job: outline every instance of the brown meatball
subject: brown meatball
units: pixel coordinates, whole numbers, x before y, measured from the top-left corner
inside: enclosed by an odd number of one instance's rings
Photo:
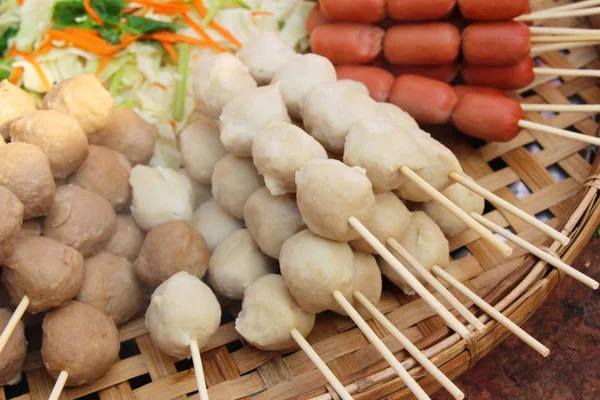
[[[96,135],[90,137],[91,143],[107,147],[124,155],[133,166],[140,164],[147,165],[153,155],[156,136],[155,128],[150,124],[144,120],[133,110],[126,108],[116,108],[113,112],[105,128]]]
[[[46,237],[38,236],[21,237],[17,241],[15,251],[8,259],[3,267],[2,280],[13,304],[17,305],[26,294],[31,302],[27,310],[32,313],[42,312],[59,306],[65,302],[71,300],[78,292],[83,282],[84,276],[84,261],[82,256],[78,251],[67,245]]]
[[[13,121],[21,116],[24,112],[36,110],[37,106],[34,98],[25,91],[17,86],[12,84],[7,80],[0,81],[0,135],[5,139],[9,138],[10,127]]]
[[[144,241],[145,234],[137,225],[132,215],[127,214],[125,215],[117,215],[116,230],[104,250],[105,251],[124,258],[133,263],[138,256]]]
[[[97,194],[103,197],[110,202],[117,212],[124,210],[129,205],[131,197],[131,189],[128,181],[131,170],[131,166],[125,157],[121,154],[113,150],[104,147],[91,145],[89,149],[89,155],[83,166],[68,179],[70,183],[81,187]]]
[[[42,108],[57,111],[75,118],[87,136],[91,137],[97,132],[105,128],[111,115],[113,107],[113,100],[109,93],[102,85],[95,75],[90,74],[73,77],[54,85],[52,89],[46,94],[43,100]]]
[[[102,197],[92,192],[73,185],[61,186],[57,191],[55,202],[47,217],[43,221],[42,227],[44,235],[67,244],[80,251],[83,256],[87,257],[100,251],[107,245],[116,229],[116,214],[110,203]]]
[[[139,255],[134,264],[135,272],[139,279],[154,288],[178,272],[185,271],[199,278],[203,277],[207,271],[210,253],[203,236],[188,225],[182,221],[169,221],[159,225],[148,232]]]
[[[36,219],[31,219],[23,222],[21,229],[19,233],[19,237],[32,236],[41,236],[41,222],[39,218]]]
[[[10,132],[12,142],[24,142],[38,146],[48,157],[51,169],[55,178],[63,178],[74,172],[81,166],[88,156],[88,141],[85,134],[75,119],[57,112],[48,110],[37,110],[26,113],[20,118],[13,122]]]
[[[10,143],[0,147],[0,186],[4,186],[17,196],[24,206],[24,219],[29,219],[48,214],[53,203],[56,188],[48,159],[44,152],[36,146],[26,143]]]
[[[27,342],[25,336],[25,327],[23,322],[19,321],[16,327],[11,335],[2,352],[2,357],[0,357],[0,385],[15,384],[20,380],[20,374],[22,370],[27,350]],[[0,311],[0,333],[4,330],[8,323],[13,313],[10,309],[2,308]]]
[[[134,273],[132,264],[124,258],[105,252],[103,252],[95,256],[88,258],[85,262],[85,278],[82,286],[76,297],[77,300],[90,305],[107,315],[113,318],[116,325],[126,322],[136,315],[142,308],[145,302],[144,295],[142,288]]]
[[[5,262],[8,257],[14,252],[16,241],[22,226],[24,207],[20,200],[11,192],[0,185],[0,263]]]
[[[43,332],[41,352],[45,368],[56,379],[62,370],[68,372],[67,386],[77,386],[93,382],[103,376],[118,359],[120,344],[118,332],[115,324],[112,319],[89,305],[76,301],[72,301],[47,314],[42,325]]]

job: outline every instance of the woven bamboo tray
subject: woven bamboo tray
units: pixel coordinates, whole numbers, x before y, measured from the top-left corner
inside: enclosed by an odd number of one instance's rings
[[[551,217],[549,224],[564,231],[572,240],[566,248],[548,239],[538,231],[512,216],[487,205],[485,216],[497,224],[508,227],[533,244],[549,247],[567,262],[573,261],[592,235],[600,220],[600,157],[591,165],[595,155],[583,144],[541,133],[524,131],[510,143],[474,143],[444,127],[444,140],[459,158],[466,172],[486,188],[531,214],[544,213]],[[233,312],[224,311],[230,321],[221,326],[203,353],[202,361],[211,400],[254,399],[338,399],[336,395],[306,356],[300,351],[287,354],[263,352],[242,343],[234,329]],[[446,270],[519,324],[523,324],[545,300],[564,276],[516,247],[511,258],[505,258],[471,232],[467,231],[449,241],[454,259]],[[152,400],[199,399],[191,360],[175,360],[161,353],[151,342],[142,317],[121,327],[121,360],[100,380],[89,386],[67,389],[60,399],[88,398],[105,400],[122,399]],[[468,370],[509,335],[506,329],[492,320],[486,323],[487,331],[469,344],[449,331],[438,316],[419,298],[406,296],[387,283],[378,308],[452,380]],[[318,316],[316,325],[308,340],[323,359],[357,399],[411,399],[411,394],[349,319],[329,312]],[[600,90],[594,78],[565,78],[560,85],[553,84],[551,76],[545,78],[514,95],[520,101],[530,103],[567,103],[574,99],[591,104],[600,104]],[[0,387],[0,399],[47,400],[54,382],[45,372],[39,352],[39,341],[29,333],[30,347],[22,383],[15,387]],[[369,324],[428,393],[439,391],[439,384],[410,358],[377,322],[370,320]],[[564,53],[556,52],[545,54],[540,58],[549,66],[560,68],[600,67],[596,48],[583,48]],[[590,114],[561,114],[544,121],[540,113],[528,113],[528,119],[561,128],[573,127],[585,134],[596,135],[599,127]],[[585,20],[555,20],[547,25],[579,27],[589,26]],[[508,186],[521,182],[530,190],[528,195],[517,199]],[[553,6],[566,1],[532,0],[531,5],[534,10]],[[548,170],[564,172],[564,176],[557,180]],[[451,289],[456,296],[468,305],[464,298]]]

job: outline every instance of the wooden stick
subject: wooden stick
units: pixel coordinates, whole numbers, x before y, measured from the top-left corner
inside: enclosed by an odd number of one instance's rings
[[[591,34],[589,35],[575,35],[553,36],[532,36],[530,39],[531,43],[540,43],[575,42],[592,42],[600,40],[600,34]]]
[[[596,77],[600,77],[600,70],[580,69],[573,69],[551,68],[533,68],[534,74],[540,75],[563,76]]]
[[[376,251],[390,266],[445,322],[448,326],[466,340],[472,336],[472,332],[468,329],[431,294],[406,268],[357,218],[351,217],[348,222]]]
[[[437,266],[433,266],[432,272],[452,286],[464,295],[485,312],[538,352],[545,357],[549,354],[549,349],[539,342],[504,315],[486,302],[446,272]]]
[[[593,145],[600,146],[600,138],[578,133],[562,129],[556,128],[542,124],[529,121],[522,120],[518,122],[518,126],[524,129],[534,130],[547,133],[552,134],[566,138],[580,141],[581,142],[588,143]]]
[[[199,393],[200,400],[209,400],[201,359],[200,350],[198,344],[196,340],[192,340],[190,343],[190,347],[195,373],[196,380]]]
[[[25,294],[22,299],[8,322],[8,323],[0,336],[0,355],[12,335],[19,322],[22,318],[28,307],[30,303],[30,298]]]
[[[554,51],[568,49],[573,49],[578,48],[587,47],[591,45],[600,45],[600,40],[595,42],[569,42],[561,43],[545,44],[535,45],[531,47],[530,55],[533,57],[544,53]]]
[[[410,266],[431,286],[461,315],[480,332],[485,332],[485,325],[478,319],[457,299],[416,259],[398,242],[394,238],[390,238],[386,241],[388,245],[407,261]]]
[[[566,11],[585,8],[600,5],[600,0],[586,0],[559,6],[557,6],[532,12],[530,15],[551,14],[558,12]]]
[[[298,330],[294,328],[290,333],[292,337],[313,363],[334,389],[339,396],[344,400],[354,400],[347,390],[330,369],[306,340]]]
[[[362,332],[370,343],[372,344],[411,391],[417,399],[422,400],[430,399],[429,397],[391,352],[344,296],[341,292],[336,291],[332,293],[335,299]]]
[[[590,8],[562,11],[549,13],[539,13],[527,14],[514,18],[515,21],[527,22],[528,21],[535,21],[553,19],[566,18],[577,17],[590,16],[595,15],[600,13],[600,7],[594,7]]]
[[[64,388],[69,375],[67,371],[61,371],[53,388],[48,399],[49,400],[58,400],[60,397]]]
[[[354,297],[402,346],[403,346],[414,359],[418,362],[457,400],[462,400],[464,397],[464,393],[445,375],[395,326],[360,292],[355,292]],[[478,320],[480,324],[482,323]]]
[[[600,29],[589,29],[575,28],[553,27],[541,27],[535,26],[529,28],[531,33],[535,35],[539,34],[544,35],[600,35]],[[600,0],[596,0],[600,5]],[[577,4],[579,3],[573,3],[570,5]]]
[[[467,177],[466,175],[453,172],[449,174],[450,179],[460,184],[494,204],[536,228],[555,240],[559,241],[562,245],[567,245],[570,241],[569,237],[563,234],[520,209],[512,204],[489,191]]]
[[[483,217],[478,215],[476,218],[490,229],[505,237],[505,238],[526,250],[540,259],[553,266],[570,276],[593,289],[598,289],[599,283],[593,279],[587,276],[549,253],[544,251],[505,229]]]
[[[579,105],[571,104],[521,104],[521,108],[525,111],[540,111],[563,112],[573,112],[592,113],[596,113],[600,112],[600,105],[590,104]]]
[[[451,213],[466,225],[481,236],[485,240],[499,250],[503,256],[508,256],[512,253],[512,249],[487,230],[456,205],[409,168],[405,166],[400,167],[400,172],[411,181],[416,184]]]

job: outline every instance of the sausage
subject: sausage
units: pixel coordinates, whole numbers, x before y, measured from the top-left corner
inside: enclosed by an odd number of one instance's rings
[[[459,130],[471,136],[490,141],[506,142],[514,138],[520,131],[518,124],[520,120],[524,119],[524,113],[519,103],[510,98],[472,92],[474,93],[468,93],[461,97],[456,104],[452,116],[452,122]]]
[[[422,76],[448,83],[454,80],[458,74],[458,64],[452,63],[448,64],[425,66],[400,66],[402,65],[391,66],[392,73],[397,76],[408,74]]]
[[[521,22],[500,22],[478,23],[472,24],[465,29],[462,34],[462,48],[464,59],[467,63],[480,65],[493,66],[499,66],[512,65],[518,63],[529,56],[531,47],[531,37],[529,27]]]
[[[310,42],[313,53],[326,57],[334,64],[338,65],[343,64],[364,64],[369,62],[376,58],[381,51],[384,32],[381,28],[371,25],[344,23],[330,24],[320,26],[314,29],[310,38]]]
[[[320,0],[319,4],[322,11],[326,18],[332,21],[369,23],[383,20],[386,15],[385,0]]]
[[[464,80],[468,85],[483,86],[489,86],[505,90],[512,90],[522,88],[527,86],[533,82],[534,78],[533,68],[534,64],[532,58],[527,58],[516,65],[508,66],[500,66],[496,67],[488,66],[480,66],[469,64],[464,64],[461,69],[461,73]]]
[[[317,27],[329,23],[329,21],[322,12],[318,6],[314,6],[308,16],[306,24],[307,30],[309,34]]]
[[[390,102],[396,105],[411,115],[418,123],[429,124],[443,124],[450,120],[452,111],[457,99],[457,97],[452,87],[445,83],[431,79],[414,75],[404,75],[397,78],[392,86],[390,94]]]
[[[390,18],[399,21],[409,22],[418,21],[427,21],[439,19],[445,17],[450,14],[456,3],[456,0],[428,0],[425,7],[423,0],[388,0],[387,5],[387,12]]]
[[[501,90],[496,88],[481,86],[459,85],[453,87],[456,94],[459,99],[466,94],[471,93],[476,93],[497,96],[506,97],[506,93]]]
[[[379,102],[384,102],[388,100],[391,87],[394,81],[394,76],[389,72],[380,68],[369,66],[338,66],[336,69],[338,79],[352,79],[363,83],[369,90],[370,96],[375,100]]]
[[[457,0],[460,11],[465,18],[474,21],[501,21],[510,20],[526,12],[529,6],[529,0]]]
[[[441,22],[418,24],[397,25],[391,28],[386,32],[383,43],[384,54],[386,59],[392,64],[401,65],[430,65],[449,64],[455,62],[458,57],[460,48],[460,34],[457,27],[449,23]]]

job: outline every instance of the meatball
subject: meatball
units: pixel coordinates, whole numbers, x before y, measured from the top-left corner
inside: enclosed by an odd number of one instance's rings
[[[22,227],[24,207],[20,200],[11,192],[0,185],[0,264],[4,263],[7,258],[14,252],[17,238],[19,235]]]
[[[253,78],[261,85],[269,84],[276,72],[292,59],[298,56],[294,49],[283,41],[280,35],[271,31],[264,31],[256,34],[249,38],[238,51],[237,56],[248,69]]]
[[[183,175],[189,178],[192,185],[195,200],[194,201],[196,207],[197,207],[212,199],[212,189],[210,185],[206,184],[201,184],[197,181],[191,177],[186,169],[182,169],[178,171],[181,175]]]
[[[129,185],[129,178],[131,171],[131,167],[128,161],[122,154],[104,147],[91,145],[89,149],[89,155],[83,166],[69,178],[69,183],[76,185],[95,193],[106,199],[117,212],[125,210],[129,205],[131,197],[131,189]]]
[[[37,107],[35,99],[25,91],[19,87],[11,83],[7,80],[0,81],[0,135],[4,139],[8,139],[12,122],[28,111],[36,110]]]
[[[216,200],[212,199],[199,207],[193,215],[190,224],[197,231],[202,234],[206,241],[208,248],[212,251],[224,240],[235,231],[243,227],[243,222],[233,216],[226,211],[218,204]]]
[[[30,236],[40,236],[41,234],[41,220],[39,219],[30,219],[32,220],[23,221],[20,232],[19,233],[19,237]]]
[[[85,257],[95,254],[102,250],[109,242],[116,229],[116,214],[110,203],[102,197],[94,193],[74,185],[67,185],[58,189],[55,202],[48,216],[44,218],[42,226],[44,235],[74,247]]]
[[[146,234],[138,227],[133,217],[129,214],[117,215],[115,232],[104,249],[105,251],[124,258],[132,262],[137,258],[141,249]]]
[[[367,298],[372,304],[376,305],[380,300],[382,292],[382,278],[380,269],[374,256],[368,253],[358,251],[354,251],[354,259],[353,266],[355,273],[355,279],[352,294],[359,292]],[[371,314],[356,301],[353,296],[348,299],[361,315],[367,318]],[[347,315],[341,306],[338,305],[333,311],[342,315]]]
[[[103,86],[96,76],[92,74],[86,74],[72,77],[54,85],[52,89],[45,95],[42,104],[42,109],[53,110],[68,115],[76,119],[86,135],[93,140],[94,135],[106,127],[113,111],[113,100],[110,94]]]
[[[48,158],[52,172],[55,178],[64,178],[77,170],[84,162],[88,156],[88,139],[75,119],[51,110],[38,110],[25,113],[22,117],[13,122],[11,129],[11,142],[23,142],[35,145],[44,151]]]
[[[380,102],[378,105],[378,112],[381,117],[389,119],[393,123],[403,129],[404,131],[409,132],[420,129],[418,123],[406,112],[399,107],[395,105],[390,103]]]
[[[54,202],[56,188],[48,158],[42,150],[36,146],[26,143],[10,143],[0,147],[0,184],[16,195],[23,204],[24,208],[23,219],[30,219],[48,214]]]
[[[210,253],[205,241],[201,234],[196,231],[183,221],[170,221],[159,225],[148,232],[139,255],[134,264],[134,269],[138,278],[154,289],[174,274],[180,271],[185,271],[199,278],[204,276],[208,268]]]
[[[185,128],[180,135],[180,143],[181,153],[185,167],[190,176],[201,184],[210,184],[214,168],[216,163],[228,153],[225,149],[219,138],[219,129],[216,123],[211,121],[196,121]]]
[[[0,385],[10,385],[17,384],[21,379],[21,373],[27,352],[27,342],[25,336],[25,327],[23,322],[19,321],[16,327],[12,333],[2,352],[2,356],[0,359]],[[13,314],[12,310],[3,307],[0,311],[0,332],[3,332]]]

